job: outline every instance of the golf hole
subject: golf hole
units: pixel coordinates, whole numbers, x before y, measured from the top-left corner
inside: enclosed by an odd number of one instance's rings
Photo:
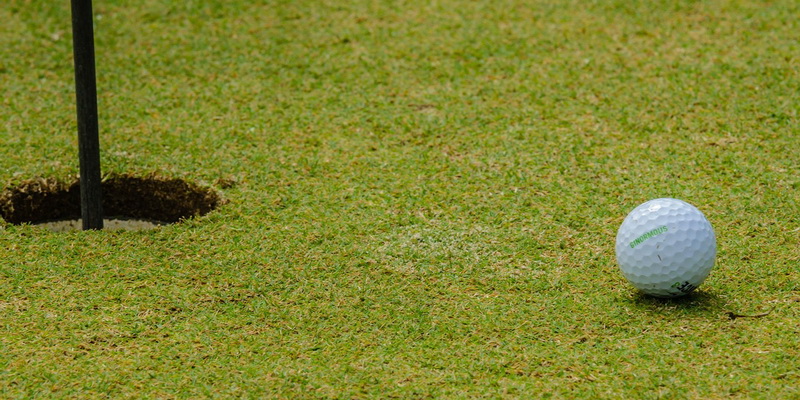
[[[194,217],[206,215],[224,202],[215,190],[179,179],[152,176],[144,177],[123,175],[108,177],[102,181],[104,229],[142,230],[155,228],[162,225],[173,224]],[[0,195],[0,215],[6,222],[17,225],[26,224],[38,225],[54,231],[81,230],[80,191],[80,180],[67,183],[51,178],[35,178],[5,189]]]

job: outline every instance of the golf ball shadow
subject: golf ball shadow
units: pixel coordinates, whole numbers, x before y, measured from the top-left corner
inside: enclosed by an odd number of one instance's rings
[[[713,292],[699,289],[683,296],[667,298],[661,297],[654,297],[640,291],[632,291],[629,297],[626,298],[626,302],[633,308],[641,312],[656,313],[660,315],[668,315],[675,313],[676,317],[684,316],[687,312],[693,314],[711,313],[715,316],[724,309],[724,301],[718,295]]]

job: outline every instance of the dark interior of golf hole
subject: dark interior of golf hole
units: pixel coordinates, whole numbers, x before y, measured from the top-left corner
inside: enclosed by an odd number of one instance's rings
[[[224,202],[216,191],[184,180],[154,176],[142,177],[124,175],[104,178],[102,184],[104,220],[142,222],[138,224],[127,224],[117,225],[117,229],[148,229],[142,226],[152,227],[179,222],[186,219],[207,214]],[[56,221],[76,221],[81,218],[80,205],[80,187],[79,180],[65,183],[52,178],[35,178],[5,189],[0,195],[0,217],[12,224],[46,224],[52,229],[50,223]],[[80,229],[80,224],[74,224],[76,229]],[[75,230],[61,228],[53,230]]]

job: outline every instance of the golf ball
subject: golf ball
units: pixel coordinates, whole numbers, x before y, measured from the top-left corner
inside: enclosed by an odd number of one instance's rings
[[[652,296],[668,298],[685,295],[697,288],[707,277],[714,265],[716,253],[716,239],[712,226],[703,214],[695,207],[683,201],[669,198],[660,198],[643,203],[628,214],[619,228],[616,238],[616,255],[619,266],[625,278],[641,291]]]

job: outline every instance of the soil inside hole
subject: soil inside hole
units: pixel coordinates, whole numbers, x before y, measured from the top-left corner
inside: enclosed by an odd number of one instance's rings
[[[137,220],[153,222],[157,225],[176,223],[184,219],[207,214],[223,203],[222,199],[213,189],[202,187],[184,180],[154,176],[140,177],[125,175],[107,177],[102,183],[104,218],[118,220]],[[80,185],[78,180],[68,183],[61,182],[52,178],[35,178],[6,189],[0,193],[0,217],[12,224],[36,224],[54,221],[76,220],[80,219]]]

